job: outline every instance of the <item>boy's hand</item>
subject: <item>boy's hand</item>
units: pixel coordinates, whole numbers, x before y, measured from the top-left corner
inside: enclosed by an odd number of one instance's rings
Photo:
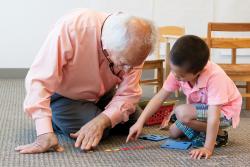
[[[205,159],[207,159],[211,157],[212,153],[213,152],[208,149],[204,147],[201,148],[192,150],[193,151],[189,151],[191,152],[189,153],[192,159],[201,159],[201,157],[205,157]]]
[[[169,114],[168,116],[164,118],[160,126],[160,130],[165,129],[167,129],[165,130],[169,129],[169,125],[170,119],[172,114]]]
[[[143,128],[143,124],[139,122],[137,122],[130,128],[128,138],[127,136],[126,142],[129,142],[131,140],[137,140],[137,139],[141,133]]]

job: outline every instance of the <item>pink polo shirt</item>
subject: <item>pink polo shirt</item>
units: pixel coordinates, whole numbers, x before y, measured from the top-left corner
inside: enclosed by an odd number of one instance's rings
[[[111,102],[106,107],[103,113],[107,115],[110,119],[113,127],[120,122],[127,121],[130,114],[135,111],[135,105],[139,100],[142,92],[139,85],[139,81],[141,74],[141,70],[135,70],[118,77],[112,74],[107,60],[102,51],[100,42],[101,32],[101,28],[105,20],[109,15],[85,9],[80,9],[69,14],[60,19],[49,34],[47,38],[35,59],[26,77],[25,84],[27,94],[24,103],[24,111],[35,120],[37,135],[53,132],[51,119],[52,115],[50,105],[51,95],[56,92],[63,96],[77,100],[87,100],[96,102],[108,91],[118,84],[118,89]]]
[[[191,88],[187,82],[179,81],[175,79],[173,73],[170,73],[168,77],[164,83],[163,88],[167,91],[172,92],[180,88],[186,96],[187,104],[197,103],[201,103],[209,105],[216,105],[220,106],[221,110],[226,117],[228,119],[232,118],[233,126],[234,128],[239,124],[241,107],[242,105],[242,97],[234,83],[218,65],[210,61],[209,61],[200,75],[195,85]]]

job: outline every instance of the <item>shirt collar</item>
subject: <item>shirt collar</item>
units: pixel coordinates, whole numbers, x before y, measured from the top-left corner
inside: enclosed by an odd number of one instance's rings
[[[211,69],[210,71],[211,67],[211,63],[209,60],[208,62],[198,77],[198,78],[195,84],[192,89],[192,92],[197,91],[202,88],[207,87],[207,83],[209,78],[211,74],[210,73]],[[183,86],[190,88],[190,84],[189,86],[188,82],[183,82]]]
[[[200,74],[197,80],[195,87],[198,89],[206,87],[207,85],[208,80],[210,77],[211,62],[209,60],[206,65]]]

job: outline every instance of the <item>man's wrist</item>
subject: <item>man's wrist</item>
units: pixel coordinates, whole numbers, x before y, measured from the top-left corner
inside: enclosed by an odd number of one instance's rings
[[[41,136],[50,135],[55,135],[55,133],[53,132],[46,132],[48,133],[44,133],[37,136],[37,137]]]
[[[46,133],[53,132],[54,132],[53,130],[51,118],[50,117],[46,117],[44,118],[37,119],[36,118],[35,123],[36,128],[37,136],[39,136]]]
[[[104,129],[111,127],[111,121],[109,117],[102,113],[98,116],[99,118],[99,122],[101,119],[101,124],[103,125]]]

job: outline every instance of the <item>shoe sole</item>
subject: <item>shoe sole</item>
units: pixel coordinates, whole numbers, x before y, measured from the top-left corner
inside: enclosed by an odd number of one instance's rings
[[[223,145],[217,146],[215,145],[216,148],[223,147],[227,146],[229,144],[227,143],[225,144],[221,144]]]

